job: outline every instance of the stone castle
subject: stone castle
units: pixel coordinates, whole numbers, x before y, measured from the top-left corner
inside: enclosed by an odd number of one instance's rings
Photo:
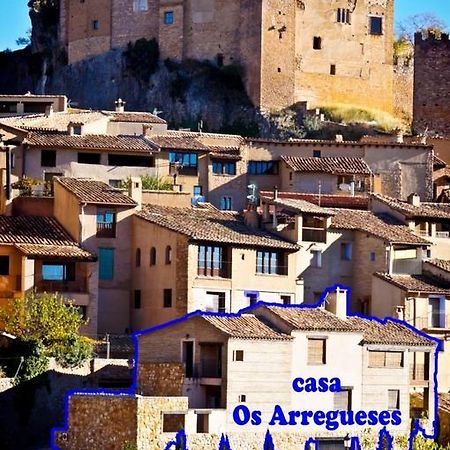
[[[331,103],[344,103],[376,108],[393,112],[393,0],[61,0],[60,16],[60,40],[67,50],[70,64],[102,53],[114,48],[122,48],[140,38],[155,38],[159,43],[161,59],[185,60],[190,59],[214,61],[218,66],[234,64],[243,66],[247,91],[254,104],[266,110],[275,110],[301,102],[312,108]]]
[[[449,69],[450,55],[450,44],[449,35],[443,33],[438,37],[431,33],[424,36],[418,32],[415,37],[415,58],[414,81],[414,112],[413,127],[415,132],[433,135],[450,136],[450,106],[449,102],[450,90],[450,73]]]

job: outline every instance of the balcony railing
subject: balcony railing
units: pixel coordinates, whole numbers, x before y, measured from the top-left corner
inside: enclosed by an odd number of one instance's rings
[[[428,366],[422,363],[423,364],[410,364],[410,380],[415,381],[428,381],[429,379],[429,373]]]
[[[38,292],[60,292],[64,293],[68,292],[79,293],[88,293],[87,284],[87,280],[83,280],[71,281],[64,281],[66,280],[58,281],[40,280],[35,283],[35,287]]]
[[[302,230],[302,241],[311,242],[326,242],[326,232],[327,231],[322,228],[303,227]]]
[[[116,222],[97,222],[97,230],[96,235],[97,237],[106,238],[115,238],[116,236]]]
[[[186,371],[186,364],[185,369],[186,378],[192,378],[196,379],[203,378],[214,378],[218,379],[222,378],[222,373],[221,366],[219,361],[201,361],[201,363],[197,363],[193,365],[192,370]]]
[[[418,317],[414,320],[408,320],[408,322],[414,326],[419,329],[429,329],[446,331],[450,331],[450,314],[443,314],[441,315],[437,315],[434,317]]]
[[[199,276],[212,277],[227,278],[231,278],[231,262],[226,261],[222,261],[219,267],[202,267],[198,266],[197,272]]]
[[[448,231],[436,231],[436,238],[450,238],[450,232]]]

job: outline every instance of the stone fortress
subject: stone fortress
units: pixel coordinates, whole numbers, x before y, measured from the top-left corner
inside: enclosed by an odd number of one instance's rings
[[[305,101],[310,109],[329,103],[344,103],[376,108],[389,112],[393,110],[393,0],[74,0],[62,0],[60,11],[60,43],[67,49],[69,62],[74,63],[126,45],[141,38],[158,40],[162,60],[168,58],[179,61],[191,59],[212,61],[218,65],[238,65],[243,67],[247,91],[254,104],[264,110],[275,110]]]

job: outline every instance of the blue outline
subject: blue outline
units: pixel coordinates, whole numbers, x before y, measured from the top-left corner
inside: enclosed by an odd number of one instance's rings
[[[319,302],[312,304],[305,304],[285,305],[281,303],[259,302],[240,310],[236,313],[217,313],[198,310],[159,325],[133,333],[132,337],[134,345],[134,365],[132,375],[132,383],[129,389],[121,391],[104,389],[76,390],[69,390],[65,395],[64,410],[64,426],[51,428],[51,450],[60,450],[55,441],[55,433],[60,432],[68,432],[69,406],[70,397],[74,395],[83,395],[90,396],[94,395],[127,396],[137,396],[138,341],[138,337],[161,330],[194,317],[238,317],[255,309],[262,306],[273,306],[285,308],[319,308],[325,303],[327,295],[338,288],[346,291],[346,309],[347,317],[355,317],[375,321],[381,324],[385,324],[389,322],[397,323],[409,329],[415,333],[437,344],[434,351],[434,409],[433,434],[427,434],[425,429],[420,424],[420,419],[415,420],[408,440],[409,444],[408,450],[413,450],[414,439],[420,434],[426,439],[436,440],[438,436],[438,382],[437,378],[438,366],[438,357],[439,351],[443,350],[443,342],[439,339],[429,335],[402,320],[389,317],[383,319],[350,312],[351,288],[338,283],[323,290]],[[393,438],[385,428],[380,430],[377,450],[382,450],[382,443],[384,435],[388,440],[388,449],[392,450]],[[222,434],[218,450],[224,448],[231,450],[229,440],[227,435]],[[351,450],[361,450],[361,445],[358,437],[351,436]],[[308,445],[317,443],[316,438],[308,438],[305,444],[305,449],[309,449]],[[264,445],[272,442],[271,431],[267,430]],[[177,433],[175,440],[182,436],[187,437],[183,429]],[[164,449],[168,450],[178,441],[170,441]],[[183,450],[188,450],[187,443]]]

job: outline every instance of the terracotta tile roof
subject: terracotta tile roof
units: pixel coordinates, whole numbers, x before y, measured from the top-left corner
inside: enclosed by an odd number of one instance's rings
[[[331,228],[337,229],[354,230],[360,231],[366,233],[394,244],[431,245],[428,241],[416,235],[405,225],[386,214],[375,214],[370,211],[365,211],[349,209],[338,209],[334,209],[335,215],[332,219]]]
[[[337,195],[328,194],[322,195],[308,193],[286,192],[279,192],[277,196],[281,199],[303,200],[325,208],[344,208],[368,210],[369,198],[365,196]],[[270,191],[260,191],[260,195],[267,198],[271,198],[274,194]]]
[[[272,205],[280,206],[299,213],[306,213],[313,214],[321,216],[331,216],[335,214],[332,210],[320,207],[314,204],[301,199],[297,199],[279,198],[276,200],[273,199],[273,195],[268,196],[264,196],[260,195],[261,200]]]
[[[212,145],[208,146],[210,153],[211,158],[237,160],[241,159],[240,151],[239,147],[225,147],[211,146]]]
[[[433,164],[434,170],[445,168],[447,165],[447,163],[436,155],[433,155]]]
[[[449,272],[450,274],[450,260],[436,259],[431,259],[427,261],[426,262],[426,263],[436,267],[446,272]]]
[[[283,239],[264,230],[248,228],[240,217],[231,213],[226,213],[216,210],[197,208],[184,208],[168,207],[153,205],[145,205],[140,212],[136,212],[136,216],[140,218],[168,229],[185,235],[196,241],[233,244],[239,246],[265,247],[283,249],[295,251],[299,249],[299,246]]]
[[[107,135],[69,135],[65,133],[35,132],[30,132],[24,142],[28,144],[31,148],[44,148],[86,150],[111,151],[115,151],[150,154],[154,152],[154,148],[150,144],[143,136],[129,136],[121,135],[117,136]]]
[[[450,219],[450,204],[438,203],[428,203],[422,202],[419,206],[415,206],[407,202],[378,194],[372,194],[373,198],[385,204],[394,210],[399,212],[408,218],[433,218]]]
[[[239,316],[220,316],[216,315],[202,314],[201,317],[206,321],[221,331],[234,338],[245,339],[257,339],[280,340],[289,340],[293,339],[291,336],[284,334],[273,329],[268,326],[251,314],[243,314]]]
[[[425,338],[419,335],[405,326],[391,320],[381,321],[355,317],[348,317],[343,319],[324,309],[315,307],[307,307],[299,305],[292,305],[290,306],[268,306],[266,307],[280,318],[294,330],[308,331],[341,332],[346,332],[361,333],[363,337],[362,344],[369,344],[392,345],[435,346],[434,341]]]
[[[389,275],[385,273],[377,272],[374,275],[383,280],[398,287],[404,291],[413,292],[418,292],[426,294],[439,294],[450,295],[450,281],[447,281],[440,278],[429,275]]]
[[[112,122],[123,122],[140,123],[163,124],[168,124],[165,120],[153,114],[146,112],[129,112],[127,111],[122,113],[114,111],[101,111],[106,115],[110,117]]]
[[[90,179],[85,179],[62,177],[56,177],[55,181],[59,183],[76,196],[81,203],[114,205],[117,206],[132,207],[136,206],[136,202],[119,190],[111,187],[107,184],[103,182]]]
[[[54,218],[49,217],[27,216],[0,216],[0,245],[13,245],[30,257],[42,258],[47,257],[53,257],[70,258],[82,260],[95,260],[95,255],[84,250],[69,235]]]
[[[293,171],[303,173],[316,173],[339,174],[358,174],[369,175],[372,173],[368,165],[362,158],[352,157],[307,157],[285,156],[282,155],[281,158]]]

